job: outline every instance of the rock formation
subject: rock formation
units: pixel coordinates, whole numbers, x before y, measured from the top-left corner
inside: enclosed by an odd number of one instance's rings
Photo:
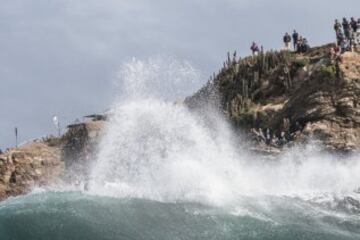
[[[26,144],[17,148],[11,149],[0,155],[0,200],[26,193],[35,187],[39,187],[64,181],[81,181],[88,174],[87,163],[95,157],[96,147],[100,138],[101,131],[104,126],[104,120],[92,121],[70,125],[66,134],[60,138],[51,137]]]
[[[70,125],[69,124],[67,133],[62,137],[62,157],[65,163],[66,167],[69,171],[66,172],[66,180],[74,182],[75,181],[85,181],[89,173],[89,162],[96,157],[97,147],[101,138],[102,131],[104,128],[106,122],[102,119],[97,119],[87,122]]]
[[[305,142],[312,138],[318,141],[328,150],[343,151],[360,150],[360,53],[345,53],[337,59],[330,59],[330,45],[311,49],[307,54],[299,55],[286,51],[276,52],[262,52],[257,56],[238,59],[235,54],[227,59],[219,73],[213,75],[207,84],[195,94],[184,101],[187,106],[201,114],[210,108],[219,110],[226,115],[235,129],[254,137],[254,145],[265,144],[258,137],[265,134],[262,129],[270,129],[264,132],[280,139],[284,132],[289,139],[285,144],[292,144],[298,142]],[[92,115],[92,121],[70,125],[66,134],[60,138],[50,138],[36,141],[0,154],[0,200],[25,193],[34,187],[55,183],[61,179],[67,181],[83,181],[88,174],[88,162],[96,157],[97,146],[106,122],[106,117],[102,115]],[[271,145],[271,152],[280,152],[283,144],[277,144],[267,143],[267,149]]]
[[[199,110],[209,105],[216,106],[229,118],[235,129],[240,129],[247,134],[252,129],[269,129],[272,138],[280,139],[282,133],[291,134],[291,142],[302,142],[311,139],[319,141],[327,150],[346,151],[358,150],[360,146],[360,54],[355,52],[348,52],[335,59],[330,59],[330,45],[314,48],[304,55],[299,55],[285,51],[277,52],[261,52],[259,56],[249,57],[237,60],[235,53],[233,59],[229,58],[219,73],[211,78],[204,88],[191,97],[187,98],[185,102],[189,107]]]
[[[9,150],[0,156],[0,200],[4,199],[10,196],[14,196],[26,193],[35,186],[47,185],[48,183],[57,181],[62,174],[64,169],[64,166],[61,155],[61,150],[58,145],[53,145],[49,142],[45,141],[39,141],[37,142],[33,142],[18,148]]]

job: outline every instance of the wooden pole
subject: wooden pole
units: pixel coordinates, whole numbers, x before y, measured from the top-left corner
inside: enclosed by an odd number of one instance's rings
[[[16,149],[18,146],[18,129],[19,128],[15,127],[15,143]]]

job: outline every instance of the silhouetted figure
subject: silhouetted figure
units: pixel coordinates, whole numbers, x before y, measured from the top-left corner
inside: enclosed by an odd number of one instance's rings
[[[339,30],[336,34],[337,41],[337,45],[340,46],[341,46],[343,41],[344,41],[344,36],[342,32],[340,31]]]
[[[336,19],[334,25],[334,29],[336,33],[341,32],[342,25],[340,24],[339,20]]]
[[[305,38],[303,39],[302,48],[302,52],[305,53],[310,49],[310,46],[307,39]]]
[[[351,41],[349,39],[345,38],[344,38],[341,43],[340,48],[341,46],[341,53],[344,53],[348,51],[351,51]]]
[[[343,18],[343,22],[342,23],[344,34],[347,39],[350,39],[351,36],[350,31],[350,25],[347,19],[345,18]]]
[[[298,53],[301,53],[301,51],[300,47],[302,44],[303,39],[301,35],[299,35],[296,45],[296,50],[297,48],[296,52]]]
[[[294,51],[297,51],[297,45],[299,37],[299,35],[296,31],[295,29],[292,35],[293,43],[294,47]]]
[[[290,49],[291,37],[288,33],[286,33],[283,38],[284,45],[284,49],[287,50],[289,50]]]
[[[310,48],[309,44],[306,38],[302,38],[300,35],[297,45],[297,53],[299,54],[306,53]]]
[[[358,28],[358,22],[356,21],[354,17],[352,17],[350,23],[350,25],[352,29],[352,31],[356,33]]]
[[[259,48],[257,44],[254,42],[253,42],[250,48],[252,52],[253,55],[256,56],[257,56],[259,52]]]

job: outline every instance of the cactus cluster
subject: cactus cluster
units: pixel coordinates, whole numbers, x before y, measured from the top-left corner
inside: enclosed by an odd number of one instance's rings
[[[227,59],[223,64],[223,68],[216,74],[214,73],[210,78],[209,82],[218,87],[221,94],[221,103],[227,111],[233,113],[230,115],[237,115],[242,114],[248,110],[251,106],[261,100],[262,94],[261,89],[264,83],[270,79],[272,75],[277,75],[280,79],[275,79],[286,90],[290,90],[292,86],[292,78],[291,73],[292,63],[295,58],[294,54],[287,51],[276,52],[272,51],[264,52],[263,47],[258,56],[252,56],[241,59],[242,58],[237,58],[237,52],[232,53],[228,52]]]

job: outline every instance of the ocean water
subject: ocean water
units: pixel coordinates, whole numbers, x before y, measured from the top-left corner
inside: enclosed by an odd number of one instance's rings
[[[200,114],[188,110],[185,106],[167,100],[168,96],[184,93],[199,75],[187,62],[154,59],[146,61],[133,60],[122,67],[120,72],[121,92],[112,107],[111,119],[100,145],[97,157],[89,162],[90,176],[86,177],[87,192],[71,183],[61,186],[49,186],[41,191],[37,190],[28,195],[10,199],[0,204],[0,240],[36,239],[246,239],[360,239],[360,160],[358,155],[346,157],[321,153],[318,145],[297,146],[287,150],[277,158],[264,158],[253,154],[247,150],[247,139],[237,136],[220,114],[210,108]]]
[[[218,207],[189,202],[167,203],[138,199],[122,199],[107,197],[90,196],[79,192],[48,192],[12,199],[0,205],[0,236],[2,240],[19,239],[35,240],[44,239],[151,239],[281,239],[360,239],[360,228],[359,209],[344,208],[332,209],[325,205],[316,204],[296,198],[278,197],[250,198],[240,199],[239,207]]]

